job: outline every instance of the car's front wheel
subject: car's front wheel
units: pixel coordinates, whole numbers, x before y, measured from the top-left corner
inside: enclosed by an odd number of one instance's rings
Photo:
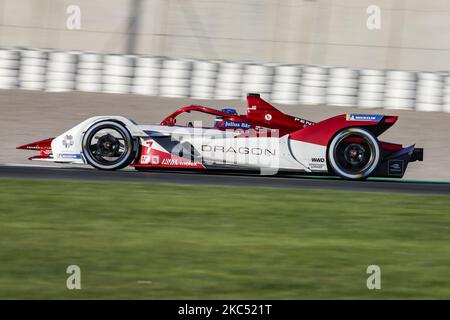
[[[373,134],[366,130],[361,128],[348,128],[339,132],[332,140],[328,149],[328,162],[331,170],[342,178],[354,180],[363,180],[370,176],[377,168],[381,158],[381,153],[379,144],[377,139]]]
[[[102,121],[92,125],[85,133],[82,142],[83,150],[83,154],[87,162],[95,168],[103,170],[115,170],[123,168],[129,165],[134,160],[135,154],[135,150],[133,138],[127,129],[122,124],[112,121]]]

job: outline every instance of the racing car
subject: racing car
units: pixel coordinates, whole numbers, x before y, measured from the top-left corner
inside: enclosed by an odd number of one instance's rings
[[[28,159],[63,163],[86,164],[101,170],[115,170],[130,167],[140,170],[159,168],[195,170],[260,170],[264,175],[284,172],[340,176],[345,179],[362,180],[371,177],[403,177],[410,162],[423,161],[423,149],[412,146],[405,147],[400,144],[380,141],[378,137],[397,122],[398,116],[371,114],[342,114],[317,122],[285,114],[256,94],[247,94],[247,113],[241,115],[231,108],[218,110],[200,105],[192,105],[180,108],[155,125],[141,125],[130,119],[119,116],[97,116],[86,120],[58,136],[17,147],[18,149],[35,150],[41,153]],[[190,121],[183,124],[177,119],[186,114],[208,115],[214,118],[212,122]]]

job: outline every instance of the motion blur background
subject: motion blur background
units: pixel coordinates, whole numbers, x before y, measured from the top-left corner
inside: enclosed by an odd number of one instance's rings
[[[246,0],[95,0],[0,0],[0,46],[22,46],[26,47],[142,54],[183,58],[243,60],[300,64],[314,64],[363,68],[420,70],[437,71],[450,69],[450,5],[448,0],[422,1],[418,0]],[[78,5],[81,10],[81,30],[68,30],[66,26],[68,5]],[[371,5],[377,5],[381,10],[381,30],[369,30],[366,25],[369,14],[365,10]]]
[[[221,107],[233,107],[245,113],[243,100],[248,92],[257,92],[285,112],[318,121],[340,113],[386,113],[399,115],[401,121],[382,138],[425,148],[425,163],[412,165],[407,174],[409,178],[450,180],[450,173],[446,169],[450,148],[450,141],[447,137],[450,116],[450,2],[446,0],[421,1],[416,0],[207,0],[0,0],[0,79],[1,129],[0,142],[5,150],[0,156],[0,163],[27,161],[14,147],[29,142],[30,136],[57,135],[89,116],[104,114],[124,115],[143,123],[158,123],[163,117],[181,106],[195,103]]]
[[[314,121],[345,113],[369,113],[399,115],[399,121],[379,139],[425,148],[424,162],[411,163],[403,180],[384,183],[419,192],[430,185],[447,187],[450,180],[449,160],[450,156],[450,0],[44,0],[0,0],[0,168],[7,173],[11,166],[22,175],[16,179],[0,177],[0,299],[28,298],[75,299],[113,298],[184,299],[337,299],[450,298],[450,198],[446,195],[346,191],[342,180],[342,190],[327,190],[322,181],[297,177],[289,181],[313,181],[321,190],[271,188],[258,180],[259,187],[247,188],[239,184],[251,177],[233,175],[234,186],[167,185],[159,183],[167,176],[198,177],[198,173],[112,172],[111,176],[141,174],[149,183],[128,183],[114,179],[103,182],[64,180],[30,180],[35,172],[52,172],[64,178],[64,172],[89,172],[95,180],[97,171],[70,167],[42,169],[41,164],[26,160],[36,151],[15,150],[16,146],[59,135],[92,115],[122,115],[143,124],[158,123],[177,108],[194,103],[246,112],[245,94],[256,91],[282,111]],[[66,290],[66,267],[77,264],[82,270],[82,290]],[[367,290],[367,266],[375,264],[382,268],[382,290]],[[379,28],[371,29],[377,11],[379,7]],[[360,186],[370,186],[374,181],[365,181]]]

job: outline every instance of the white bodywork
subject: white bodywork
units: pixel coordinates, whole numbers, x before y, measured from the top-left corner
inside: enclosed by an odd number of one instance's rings
[[[273,170],[281,169],[308,172],[327,172],[326,155],[326,147],[314,144],[291,140],[287,135],[280,138],[276,136],[269,137],[259,136],[242,137],[242,131],[225,131],[212,128],[198,128],[175,126],[149,125],[138,125],[129,119],[118,116],[101,116],[87,119],[54,139],[51,144],[52,152],[51,160],[56,162],[86,164],[82,151],[82,142],[84,133],[93,124],[103,120],[111,120],[120,122],[125,125],[133,137],[138,138],[141,145],[152,142],[152,147],[168,153],[172,152],[158,143],[158,138],[166,137],[182,144],[187,143],[193,146],[200,154],[204,164],[209,165],[233,165],[241,167],[262,168]]]
[[[139,127],[130,120],[126,118],[118,116],[101,116],[97,117],[93,117],[86,120],[74,127],[70,129],[54,139],[51,144],[53,157],[53,161],[57,162],[78,163],[83,164],[85,162],[82,156],[82,141],[83,135],[89,127],[93,124],[103,120],[115,120],[123,123],[134,137],[143,137],[147,136]]]

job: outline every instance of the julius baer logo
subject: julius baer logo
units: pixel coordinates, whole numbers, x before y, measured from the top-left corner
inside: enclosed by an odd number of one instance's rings
[[[222,127],[226,128],[243,129],[250,129],[251,127],[251,125],[247,123],[234,121],[225,121],[222,125]]]

